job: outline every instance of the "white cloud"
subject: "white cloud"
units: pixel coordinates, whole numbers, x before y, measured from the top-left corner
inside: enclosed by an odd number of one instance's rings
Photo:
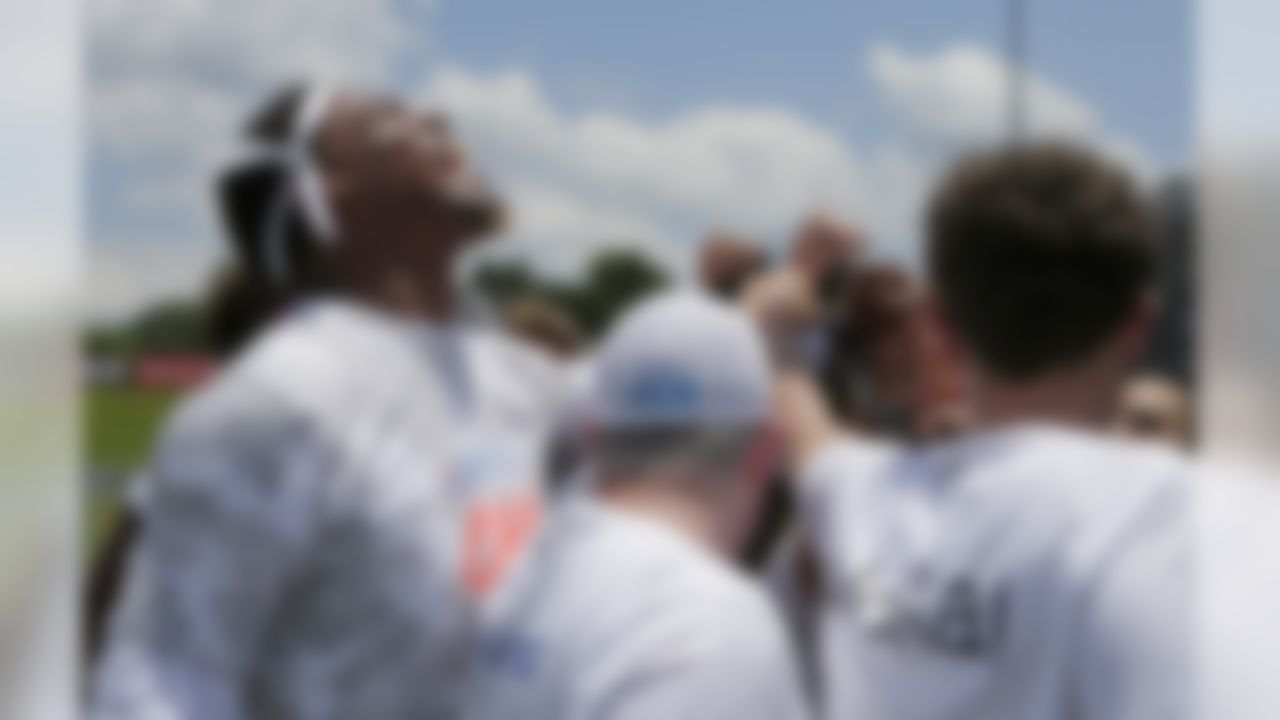
[[[391,0],[271,0],[175,0],[159,3],[142,0],[96,0],[89,5],[91,126],[96,146],[135,162],[172,163],[184,169],[225,145],[247,105],[284,80],[309,77],[383,85],[390,76],[394,59],[413,39],[404,30]]]
[[[782,108],[704,105],[662,122],[644,122],[622,115],[601,113],[567,114],[554,106],[532,76],[519,70],[481,77],[459,68],[442,68],[431,80],[426,96],[451,112],[486,165],[511,193],[516,210],[510,252],[518,252],[542,267],[561,273],[572,271],[595,247],[624,238],[645,240],[677,269],[686,270],[698,237],[710,225],[727,225],[775,242],[781,240],[804,211],[818,204],[833,207],[857,218],[871,231],[883,255],[914,263],[919,257],[920,214],[936,176],[956,150],[996,142],[1006,133],[1008,68],[999,57],[978,46],[958,43],[932,54],[912,55],[886,43],[871,49],[866,62],[873,84],[890,109],[898,129],[884,143],[857,151],[832,131]],[[1072,138],[1098,147],[1146,178],[1153,174],[1150,163],[1136,145],[1107,128],[1088,102],[1045,77],[1027,75],[1029,129],[1032,136]]]
[[[870,221],[885,254],[912,264],[919,261],[921,253],[922,212],[937,176],[959,151],[999,143],[1009,136],[1010,65],[988,49],[971,43],[955,43],[931,53],[912,54],[892,44],[882,43],[870,48],[865,65],[874,89],[887,105],[896,127],[889,139],[869,153],[867,172],[875,181],[869,184]],[[1139,180],[1150,183],[1156,176],[1155,166],[1136,143],[1107,126],[1095,108],[1086,100],[1051,79],[1035,73],[1020,72],[1019,79],[1025,91],[1027,136],[1034,139],[1051,138],[1073,140],[1097,149],[1129,169]]]
[[[929,54],[912,54],[884,43],[870,49],[866,65],[874,87],[891,111],[894,131],[879,145],[855,148],[843,136],[791,110],[773,106],[738,106],[710,102],[661,119],[642,119],[617,112],[569,112],[556,105],[530,72],[518,69],[483,75],[458,66],[439,65],[420,89],[420,97],[449,111],[482,165],[509,197],[514,213],[509,238],[489,252],[519,255],[545,271],[567,276],[603,244],[637,243],[680,275],[687,273],[697,240],[711,226],[735,228],[766,241],[781,242],[803,212],[819,204],[853,216],[866,226],[888,256],[913,260],[921,210],[933,179],[955,148],[994,142],[1005,128],[1007,71],[1001,59],[979,46],[958,43]],[[218,252],[206,202],[208,171],[229,150],[238,120],[267,87],[303,72],[377,86],[391,85],[397,55],[413,47],[395,12],[402,0],[282,0],[266,3],[255,0],[96,0],[91,6],[91,141],[95,155],[118,167],[118,195],[127,219],[177,215],[190,236],[167,243],[154,242],[155,234],[129,227],[93,228],[104,233],[91,262],[91,306],[96,316],[124,313],[158,296],[193,286]],[[1027,77],[1032,132],[1080,138],[1104,148],[1144,173],[1150,165],[1137,147],[1112,131],[1086,101],[1044,77]],[[160,266],[146,259],[151,250],[165,256]],[[152,266],[176,268],[157,278]]]
[[[913,56],[892,45],[875,45],[869,53],[868,66],[873,81],[899,117],[914,130],[949,141],[970,143],[995,141],[1007,130],[1010,72],[1007,64],[984,48],[967,44],[957,44],[930,56]],[[1022,78],[1026,83],[1030,125],[1038,130],[1077,134],[1094,130],[1097,122],[1092,110],[1083,103],[1055,86],[1032,76]]]
[[[849,147],[833,133],[789,111],[771,107],[703,106],[664,121],[646,122],[610,113],[567,114],[554,107],[531,76],[521,70],[481,77],[456,67],[438,70],[428,85],[426,97],[450,112],[484,165],[510,193],[515,209],[511,243],[530,250],[524,254],[557,272],[570,271],[601,244],[641,240],[671,262],[685,266],[694,244],[711,225],[737,227],[763,238],[775,239],[788,232],[802,213],[817,203],[854,213],[862,209],[864,181]]]
[[[420,31],[411,36],[398,13],[398,0],[166,0],[91,0],[87,7],[90,147],[93,159],[109,169],[113,192],[113,228],[89,227],[93,254],[90,266],[108,264],[112,270],[90,272],[89,311],[94,317],[117,312],[126,296],[143,303],[146,289],[160,291],[141,252],[146,247],[168,256],[212,257],[217,241],[207,201],[209,173],[234,149],[237,127],[248,110],[268,92],[285,81],[306,78],[384,86],[390,83],[396,58],[423,42]],[[188,235],[162,243],[135,234],[157,216],[175,218]],[[139,291],[123,293],[118,286],[100,287],[93,283],[112,281],[139,260],[144,263],[134,270]],[[430,0],[412,0],[427,6]]]
[[[507,188],[512,208],[513,225],[505,242],[494,245],[496,252],[524,257],[537,265],[541,270],[562,278],[570,277],[580,269],[579,262],[605,242],[611,245],[630,244],[642,248],[656,259],[662,261],[671,269],[677,269],[684,258],[667,243],[653,241],[663,239],[662,231],[641,215],[595,208],[560,189],[535,185],[527,185]]]
[[[211,272],[225,257],[224,252],[213,243],[187,243],[183,244],[133,239],[128,242],[113,242],[108,251],[90,253],[85,263],[84,282],[91,294],[86,298],[88,315],[94,322],[112,322],[129,318],[156,301],[192,298],[205,291],[212,279]]]
[[[899,121],[918,138],[953,147],[990,144],[1006,137],[1010,127],[1009,116],[1012,77],[1016,77],[1025,92],[1026,130],[1029,136],[1070,139],[1091,144],[1115,158],[1143,178],[1151,176],[1151,164],[1135,143],[1112,132],[1088,102],[1048,78],[1023,70],[1012,71],[1006,61],[982,46],[958,42],[930,55],[912,55],[891,44],[877,44],[869,50],[867,65],[871,80]]]

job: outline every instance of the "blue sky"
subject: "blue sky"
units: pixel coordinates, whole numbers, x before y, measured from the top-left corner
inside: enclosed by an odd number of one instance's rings
[[[443,3],[435,13],[429,42],[435,45],[435,55],[479,70],[526,66],[543,78],[552,95],[572,108],[604,107],[657,118],[711,98],[747,104],[783,103],[850,133],[872,140],[886,121],[862,64],[869,46],[887,40],[912,50],[926,51],[957,41],[973,41],[1002,52],[1005,40],[1007,0],[817,0],[800,3],[718,0],[611,3],[571,0],[525,3],[500,0]],[[1027,0],[1028,55],[1033,68],[1092,101],[1115,128],[1137,139],[1164,165],[1184,162],[1189,141],[1190,91],[1190,10],[1186,0]]]
[[[512,198],[517,220],[503,251],[524,257],[549,272],[570,273],[601,244],[623,239],[637,243],[679,272],[704,231],[719,224],[746,232],[775,248],[804,209],[822,203],[866,225],[889,256],[911,260],[916,239],[915,221],[931,180],[956,150],[996,139],[1004,121],[1005,0],[920,0],[781,3],[718,0],[609,3],[578,0],[186,0],[95,0],[90,7],[90,276],[94,315],[119,317],[159,297],[190,292],[221,258],[220,240],[208,203],[208,175],[230,146],[236,121],[277,81],[303,72],[388,88],[450,110],[481,160]],[[1028,0],[1032,131],[1091,141],[1151,181],[1185,165],[1191,140],[1189,0]]]

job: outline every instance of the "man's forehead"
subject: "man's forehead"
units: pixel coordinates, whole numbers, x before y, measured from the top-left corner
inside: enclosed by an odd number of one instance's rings
[[[391,113],[402,112],[401,103],[396,99],[389,96],[351,90],[343,90],[336,93],[332,101],[331,112],[336,120],[350,122],[382,116]]]
[[[448,130],[448,124],[443,114],[437,110],[411,104],[389,94],[344,90],[335,94],[331,108],[332,116],[335,124],[364,124],[396,118],[413,118],[442,130]]]

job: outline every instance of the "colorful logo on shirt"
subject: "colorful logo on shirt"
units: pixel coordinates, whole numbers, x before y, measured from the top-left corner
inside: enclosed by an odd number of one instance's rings
[[[474,433],[458,449],[454,459],[452,476],[459,503],[463,510],[460,565],[460,583],[474,599],[483,599],[499,587],[533,536],[539,524],[542,511],[538,462],[541,458],[525,444],[515,442],[500,433]]]
[[[501,583],[532,538],[540,520],[542,509],[540,499],[534,492],[523,492],[486,500],[468,509],[464,522],[461,565],[462,585],[473,598],[482,599],[491,594]]]

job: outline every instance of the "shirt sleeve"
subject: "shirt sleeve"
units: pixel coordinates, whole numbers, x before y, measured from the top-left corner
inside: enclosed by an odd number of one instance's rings
[[[297,571],[310,527],[311,501],[322,458],[306,429],[258,396],[222,391],[214,398],[198,398],[175,422],[161,444],[149,470],[149,487],[141,518],[142,531],[128,561],[123,595],[109,627],[106,648],[92,681],[88,716],[101,719],[230,720],[249,716],[244,694],[258,651],[279,607],[281,593]]]
[[[849,532],[854,531],[858,515],[867,511],[873,489],[870,480],[883,471],[891,446],[859,439],[833,443],[819,452],[801,469],[798,486],[799,506],[805,535],[811,544],[821,565],[830,572],[833,566],[842,564],[841,553],[847,549]]]
[[[1182,494],[1168,493],[1148,506],[1111,553],[1086,605],[1082,651],[1077,659],[1077,716],[1088,720],[1118,718],[1173,720],[1189,716],[1191,709],[1193,596],[1190,530]]]

